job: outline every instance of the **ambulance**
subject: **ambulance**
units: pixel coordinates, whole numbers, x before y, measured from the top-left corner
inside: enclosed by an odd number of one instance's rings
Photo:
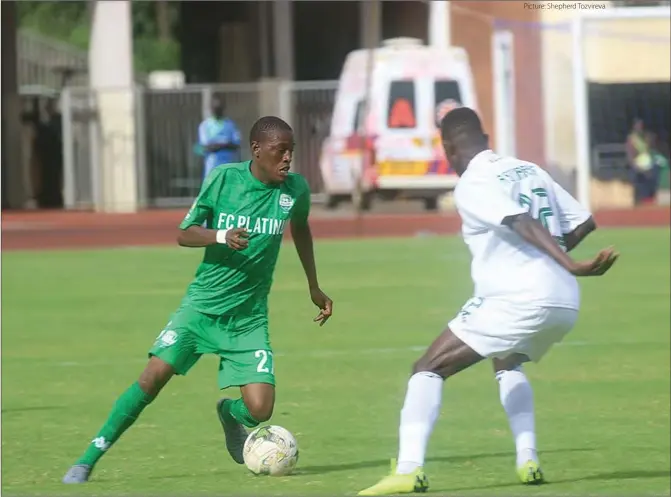
[[[439,48],[424,45],[420,39],[396,38],[384,41],[381,47],[370,50],[355,50],[347,56],[340,78],[329,133],[321,148],[320,165],[328,208],[334,208],[342,201],[356,197],[364,210],[369,209],[374,198],[385,199],[408,198],[422,200],[427,210],[435,210],[442,195],[454,189],[457,177],[445,158],[439,134],[439,122],[446,113],[458,106],[477,108],[473,77],[465,49],[459,47]],[[370,85],[368,106],[365,102],[368,83]]]

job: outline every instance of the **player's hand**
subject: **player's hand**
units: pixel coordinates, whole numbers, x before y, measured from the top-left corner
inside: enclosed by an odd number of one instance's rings
[[[228,247],[234,250],[242,250],[248,247],[248,240],[249,234],[246,228],[235,228],[226,232],[226,243]]]
[[[577,262],[574,263],[570,270],[572,274],[579,277],[592,276],[600,276],[606,273],[614,264],[619,257],[619,253],[615,252],[613,248],[608,248],[600,251],[592,260]]]
[[[313,322],[318,322],[320,326],[323,326],[332,314],[333,303],[331,299],[318,288],[314,288],[310,290],[311,298],[313,302],[320,310],[319,314],[314,318]]]

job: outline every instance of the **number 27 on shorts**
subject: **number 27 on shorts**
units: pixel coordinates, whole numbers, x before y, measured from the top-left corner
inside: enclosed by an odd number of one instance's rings
[[[263,350],[257,350],[254,354],[255,358],[258,360],[256,372],[261,373],[268,373],[273,375],[275,374],[274,365],[273,354],[271,351]]]

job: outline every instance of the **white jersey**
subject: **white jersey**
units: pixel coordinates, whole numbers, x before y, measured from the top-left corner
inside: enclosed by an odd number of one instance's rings
[[[501,224],[505,217],[526,213],[539,220],[563,247],[563,236],[587,220],[592,215],[537,165],[510,157],[502,157],[487,149],[474,157],[459,180],[454,194],[456,206],[462,221],[462,236],[472,255],[471,273],[476,297],[497,299],[534,306],[579,309],[580,294],[577,279],[551,258],[525,241],[510,228]]]

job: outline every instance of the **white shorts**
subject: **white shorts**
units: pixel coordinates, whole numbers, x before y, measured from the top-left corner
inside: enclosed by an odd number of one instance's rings
[[[493,299],[472,298],[464,305],[459,313],[449,324],[450,330],[462,341],[480,355],[486,358],[496,358],[503,359],[515,353],[524,354],[533,362],[538,362],[555,343],[561,342],[565,335],[573,328],[578,316],[578,310],[566,308],[533,306]]]

